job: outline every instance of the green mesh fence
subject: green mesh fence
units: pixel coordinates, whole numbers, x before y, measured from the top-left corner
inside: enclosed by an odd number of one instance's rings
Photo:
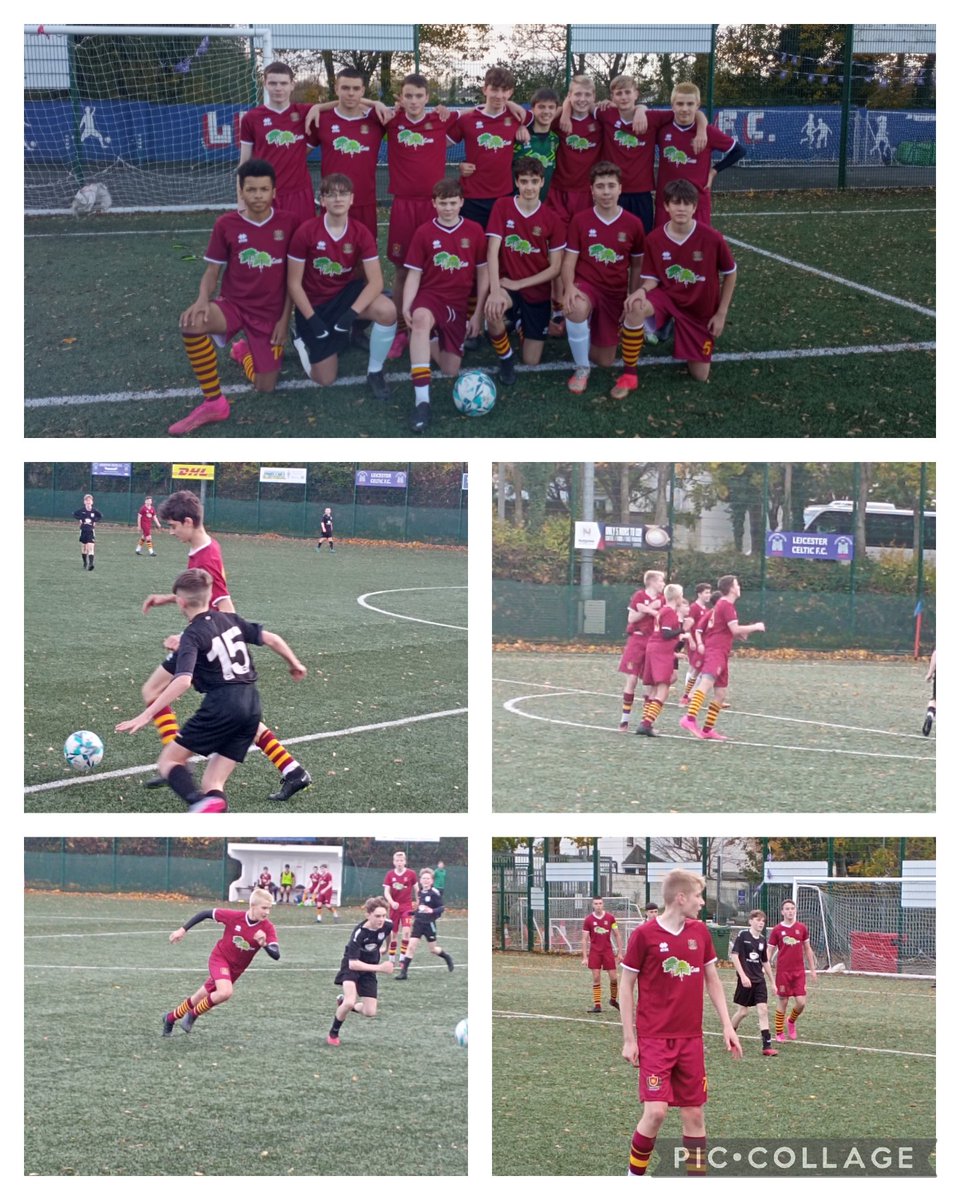
[[[170,855],[149,856],[108,852],[95,854],[72,853],[68,851],[29,851],[25,853],[25,883],[28,888],[81,892],[138,893],[161,893],[182,894],[202,898],[221,899],[226,896],[229,884],[238,874],[239,864],[232,860],[187,858]]]
[[[466,464],[385,464],[306,464],[306,484],[260,482],[260,464],[222,464],[205,491],[205,523],[216,532],[271,533],[294,537],[316,537],[324,507],[333,508],[336,537],[444,544],[467,544],[468,494],[464,487]],[[198,481],[171,481],[169,464],[133,464],[128,478],[92,475],[90,463],[51,464],[31,463],[25,465],[25,516],[29,518],[67,520],[89,491],[108,522],[133,524],[145,494],[151,494],[157,507],[170,492],[179,488],[201,492]],[[367,487],[356,484],[357,469],[403,474],[405,482],[399,487]]]

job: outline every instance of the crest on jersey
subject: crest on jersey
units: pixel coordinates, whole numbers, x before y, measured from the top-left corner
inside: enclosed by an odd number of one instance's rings
[[[622,231],[617,234],[617,241],[624,244],[627,239],[626,232]]]
[[[300,118],[300,114],[295,110],[291,115],[291,121],[298,121]]]
[[[465,249],[470,247],[471,242],[469,237],[462,237],[460,241],[461,248]]]
[[[542,231],[541,227],[537,225],[532,227],[532,232],[535,237],[538,237],[542,235]]]
[[[369,125],[362,123],[360,127],[360,132],[365,135],[369,133]]]
[[[692,255],[693,260],[698,262],[703,260],[703,253],[700,251],[694,251]]]
[[[698,944],[696,940],[691,938],[692,939],[688,939],[688,949],[694,950],[697,949]]]
[[[273,230],[273,239],[276,241],[280,241],[284,240],[285,235],[285,231],[281,229]]]
[[[345,243],[343,248],[343,252],[345,255],[349,255],[353,253],[354,249],[353,245],[350,243]]]

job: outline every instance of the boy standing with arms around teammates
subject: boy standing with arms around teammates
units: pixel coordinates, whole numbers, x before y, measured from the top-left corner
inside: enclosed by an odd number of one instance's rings
[[[791,1041],[797,1038],[796,1023],[806,1004],[806,978],[804,968],[805,957],[812,981],[817,982],[816,965],[807,927],[796,919],[797,909],[792,899],[782,904],[782,919],[770,933],[769,944],[775,955],[777,1004],[775,1015],[775,1033],[777,1042],[783,1042],[785,1021],[788,1035]],[[786,1009],[790,997],[795,1003],[787,1020]]]
[[[205,256],[208,265],[201,280],[198,298],[180,317],[180,330],[184,346],[204,399],[189,415],[169,427],[168,432],[175,437],[229,418],[231,406],[221,390],[215,345],[223,347],[242,329],[247,338],[236,342],[229,352],[258,392],[273,392],[279,376],[292,306],[286,287],[287,251],[298,222],[295,216],[275,209],[275,179],[273,167],[261,160],[249,159],[240,166],[237,175],[245,211],[227,213],[216,220]],[[223,272],[219,295],[213,299]]]
[[[609,1005],[619,1010],[617,966],[622,956],[623,949],[618,925],[613,914],[605,911],[603,898],[595,895],[592,899],[592,912],[585,918],[582,929],[582,965],[589,968],[592,973],[592,1005],[587,1011],[595,1013],[602,1013],[601,1000],[602,993],[601,980],[601,970],[607,970],[609,980]]]
[[[460,215],[464,202],[460,183],[454,180],[441,179],[433,186],[434,219],[418,228],[410,243],[406,264],[407,273],[401,311],[410,331],[411,376],[414,389],[414,408],[408,421],[412,432],[424,432],[431,420],[430,396],[431,360],[437,361],[443,374],[452,378],[460,369],[466,335],[479,336],[484,304],[488,293],[487,248],[483,228]],[[468,302],[475,285],[478,308],[467,320]]]
[[[675,322],[674,357],[686,361],[688,373],[703,383],[709,376],[715,341],[723,332],[736,284],[736,264],[722,234],[697,219],[697,194],[694,185],[686,180],[675,180],[666,185],[664,196],[669,220],[646,238],[640,289],[626,299],[627,321],[648,323],[660,331],[671,321]]]
[[[367,382],[375,398],[386,401],[390,393],[383,372],[384,361],[397,331],[396,310],[392,301],[383,295],[383,278],[376,241],[367,228],[352,217],[353,185],[346,175],[325,173],[320,190],[323,215],[302,224],[294,233],[288,256],[287,288],[295,309],[296,332],[295,344],[308,377],[321,386],[332,384],[337,376],[339,355],[349,347],[353,323],[359,318],[372,320],[369,349]]]
[[[703,879],[682,870],[671,871],[663,881],[664,914],[637,927],[631,935],[623,958],[621,983],[622,1057],[639,1069],[639,1086],[643,1112],[632,1139],[629,1163],[630,1175],[644,1175],[660,1129],[670,1107],[679,1108],[688,1176],[706,1174],[706,1133],[703,1109],[707,1099],[703,1036],[703,994],[705,989],[721,1022],[725,1046],[736,1059],[742,1058],[741,1046],[729,1018],[710,933],[698,916],[703,903]]]
[[[530,138],[527,142],[516,141],[514,145],[514,176],[516,180],[516,165],[519,158],[531,158],[541,163],[545,169],[538,199],[546,203],[556,163],[557,151],[561,136],[552,128],[560,106],[559,96],[551,88],[541,88],[534,92],[530,101],[531,122],[526,128]]]
[[[589,384],[591,362],[610,367],[615,360],[625,300],[639,282],[644,245],[643,223],[620,207],[620,171],[615,165],[600,161],[589,171],[594,206],[578,213],[570,222],[561,273],[567,336],[576,369],[566,385],[573,394],[584,394]],[[610,393],[614,399],[624,399],[636,384],[636,366],[643,344],[643,321],[635,327],[629,315],[624,322],[622,352],[625,371]]]
[[[695,151],[694,142],[698,135],[698,127],[695,119],[700,103],[699,89],[693,83],[680,83],[673,89],[671,100],[673,119],[661,124],[657,136],[659,156],[655,226],[660,227],[670,218],[665,206],[665,187],[672,179],[686,179],[696,186],[699,196],[699,219],[708,226],[711,222],[711,187],[718,173],[732,166],[745,156],[745,150],[734,138],[722,132],[715,126],[707,126],[707,147],[701,154]],[[711,161],[714,150],[723,152],[724,156],[715,166]]]
[[[642,720],[636,733],[650,737],[656,736],[653,727],[668,697],[671,684],[676,677],[676,658],[686,626],[685,621],[680,611],[683,600],[683,588],[677,584],[669,584],[664,588],[662,605],[655,619],[655,626],[646,640],[643,670],[644,691],[647,698],[644,705]]]
[[[183,1032],[190,1032],[197,1019],[213,1007],[225,1003],[232,997],[234,985],[262,948],[276,962],[280,956],[276,929],[270,920],[273,899],[269,892],[257,887],[251,892],[247,912],[219,908],[200,911],[168,937],[170,943],[180,942],[191,928],[205,920],[212,920],[224,926],[224,931],[210,955],[209,964],[210,976],[202,987],[173,1010],[163,1015],[162,1034],[166,1038],[172,1035],[175,1022],[180,1019]]]
[[[559,277],[566,234],[561,219],[539,199],[545,169],[535,158],[515,157],[513,169],[519,195],[502,198],[495,203],[487,229],[489,294],[485,310],[489,339],[500,361],[499,378],[508,387],[516,378],[507,324],[509,318],[520,332],[523,360],[526,365],[539,365],[550,322],[551,282]]]
[[[243,114],[240,126],[240,166],[252,158],[268,162],[274,169],[276,185],[276,208],[292,215],[296,225],[315,216],[314,192],[306,157],[310,148],[305,131],[305,120],[311,105],[293,102],[294,72],[286,63],[273,62],[264,69],[264,102]]]
[[[767,918],[762,910],[756,909],[749,914],[749,928],[739,931],[731,952],[731,959],[738,976],[734,997],[735,1009],[731,1021],[733,1028],[737,1029],[750,1008],[756,1008],[764,1056],[776,1056],[777,1052],[771,1045],[767,999],[767,982],[774,991],[774,982],[768,958],[764,928]]]
[[[117,724],[116,732],[137,733],[192,686],[205,696],[201,706],[174,738],[162,748],[157,770],[193,812],[223,812],[228,809],[223,788],[236,765],[243,762],[262,720],[256,672],[247,645],[266,645],[287,662],[293,679],[302,681],[308,671],[281,637],[234,614],[211,609],[212,578],[202,569],[187,569],[175,579],[173,593],[179,608],[189,622],[180,639],[172,681],[136,718]],[[208,758],[199,793],[187,763],[194,754]]]
[[[567,224],[578,214],[589,208],[596,199],[591,197],[592,169],[602,158],[603,131],[595,110],[595,84],[589,76],[577,75],[571,79],[569,92],[561,112],[554,122],[554,129],[559,132],[560,139],[557,149],[556,167],[551,184],[548,202]]]

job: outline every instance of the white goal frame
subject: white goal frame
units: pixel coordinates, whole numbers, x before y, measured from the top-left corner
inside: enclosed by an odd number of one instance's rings
[[[817,909],[819,916],[819,929],[827,960],[826,971],[882,978],[928,979],[936,977],[936,949],[934,944],[931,954],[925,956],[931,965],[930,971],[892,971],[852,970],[848,962],[836,956],[828,928],[828,917],[824,902],[824,894],[832,887],[846,887],[863,888],[865,895],[871,886],[881,884],[900,885],[900,913],[919,908],[936,909],[936,875],[932,872],[928,875],[916,875],[892,877],[818,876],[795,876],[792,881],[792,898],[798,909],[798,919],[809,925],[800,911],[800,891],[806,887],[817,891]],[[882,932],[897,933],[896,928]]]

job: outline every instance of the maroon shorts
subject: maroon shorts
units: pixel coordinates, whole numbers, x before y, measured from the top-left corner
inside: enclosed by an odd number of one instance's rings
[[[674,357],[683,361],[711,362],[714,346],[714,339],[706,325],[698,321],[677,305],[662,287],[658,287],[648,292],[648,299],[654,309],[658,325],[665,324],[669,317],[673,317],[675,322],[674,341]]]
[[[673,1107],[700,1107],[707,1102],[707,1081],[702,1037],[663,1039],[639,1038],[639,1093],[641,1101],[664,1102]]]
[[[654,686],[662,684],[670,684],[675,676],[675,656],[672,652],[669,656],[659,655],[655,656],[648,651],[644,659],[643,682],[645,686]]]
[[[394,921],[394,931],[396,932],[398,928],[402,927],[411,928],[413,921],[413,909],[395,912],[390,919]]]
[[[553,209],[568,224],[576,214],[591,207],[593,203],[592,193],[589,187],[584,191],[563,191],[551,185],[547,198],[547,206]]]
[[[702,669],[704,658],[703,653],[692,646],[688,646],[687,657],[689,665],[691,671],[696,671],[698,674]]]
[[[324,905],[332,907],[333,888],[329,888],[317,893],[316,901],[317,905]]]
[[[589,951],[588,962],[589,969],[600,969],[610,971],[616,970],[616,958],[612,946],[608,945],[598,948],[591,947]]]
[[[145,524],[141,523],[139,527],[141,534],[144,538],[152,540],[152,524]]]
[[[210,955],[208,963],[210,975],[203,986],[206,991],[212,994],[216,989],[218,980],[227,979],[232,983],[237,980],[245,968],[239,968],[229,963],[219,953],[215,952]]]
[[[296,217],[298,225],[315,218],[317,214],[317,209],[312,185],[301,189],[287,191],[278,189],[275,200],[275,210],[283,211]]]
[[[371,233],[376,244],[378,237],[378,228],[377,224],[378,212],[376,202],[369,204],[360,204],[354,203],[348,212],[351,218],[366,226]]]
[[[274,346],[271,341],[274,325],[265,330],[257,319],[252,319],[245,315],[241,309],[232,302],[221,298],[212,302],[220,308],[227,325],[226,331],[222,334],[211,334],[213,340],[219,347],[225,347],[238,332],[243,332],[253,359],[254,371],[258,374],[268,374],[278,372],[281,368],[284,349],[282,345]]]
[[[782,974],[778,971],[776,975],[776,989],[778,997],[806,997],[805,972]]]
[[[416,198],[394,197],[390,213],[387,247],[389,260],[398,266],[403,266],[410,242],[417,228],[434,218],[436,212],[431,198]]]
[[[435,333],[439,340],[439,348],[441,352],[448,352],[462,358],[463,354],[467,320],[466,312],[455,310],[446,303],[421,289],[416,295],[411,306],[411,313],[415,313],[418,308],[427,309],[435,319],[431,337]]]
[[[618,668],[619,672],[628,675],[635,675],[639,677],[643,676],[646,647],[646,638],[631,633],[627,638]]]
[[[592,343],[597,346],[616,346],[619,342],[623,308],[626,296],[616,291],[612,292],[605,291],[576,277],[575,286],[589,299],[591,306],[590,326]]]
[[[728,681],[729,652],[721,648],[711,650],[709,644],[705,649],[701,674],[711,676],[714,681],[714,686],[718,688],[727,688]]]

